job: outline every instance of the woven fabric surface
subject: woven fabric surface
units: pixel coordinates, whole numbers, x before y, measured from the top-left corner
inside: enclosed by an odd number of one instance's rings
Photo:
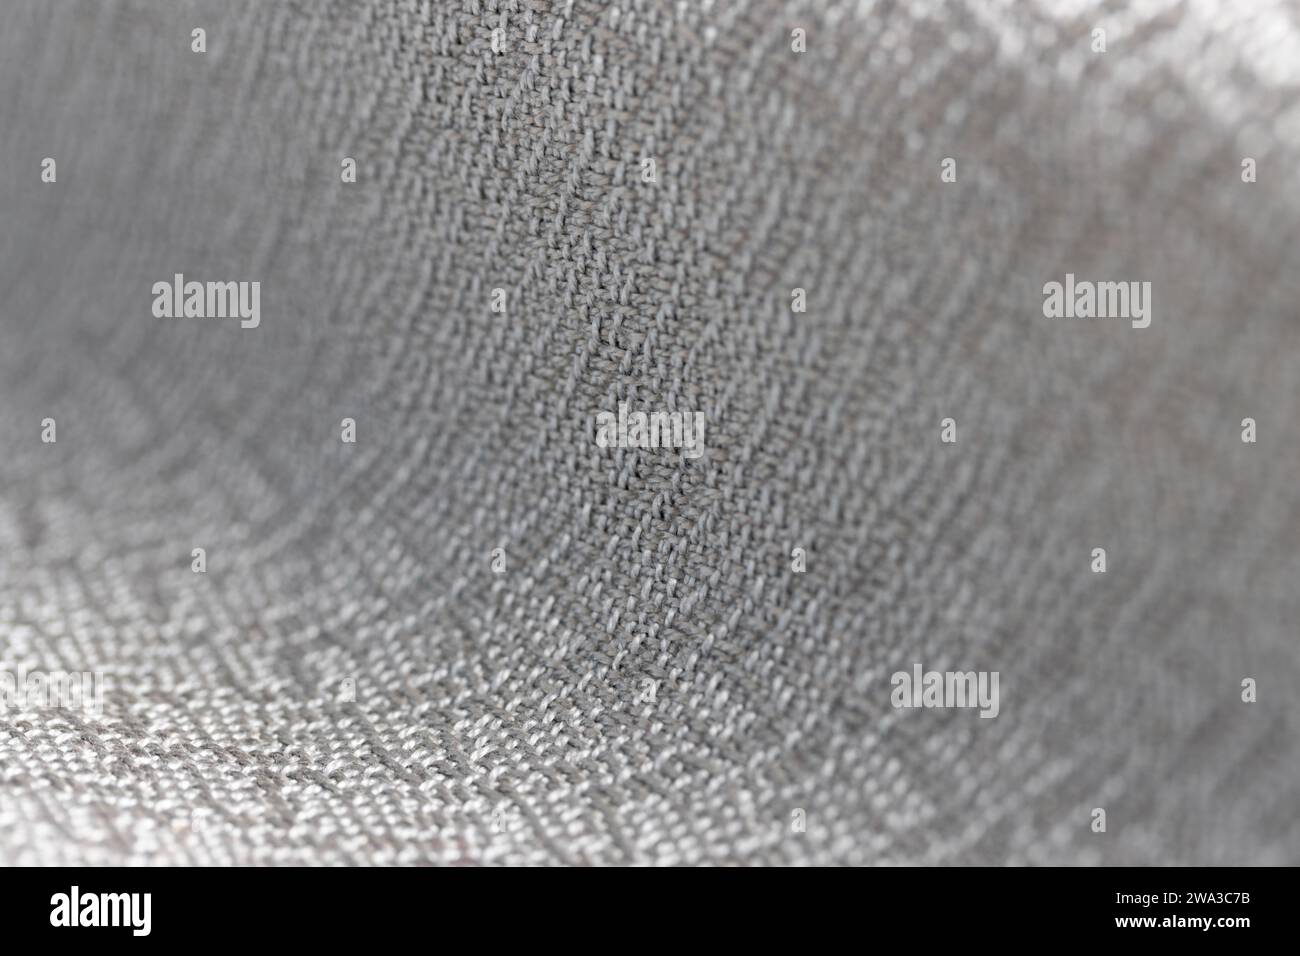
[[[575,0],[216,2],[6,0],[0,19],[0,249],[0,667],[104,673],[103,712],[10,706],[0,716],[0,862],[54,864],[751,863],[1300,864],[1300,736],[1297,732],[1300,410],[1300,5],[1284,1],[1156,3]],[[1066,276],[1152,283],[1152,325],[1044,317],[1043,284]],[[174,276],[261,282],[261,325],[152,315],[150,287]],[[890,675],[914,667],[1001,674],[1000,713],[894,708]],[[620,405],[705,413],[704,451],[598,447],[594,418]],[[1093,548],[1106,548],[1107,573],[1089,570]]]

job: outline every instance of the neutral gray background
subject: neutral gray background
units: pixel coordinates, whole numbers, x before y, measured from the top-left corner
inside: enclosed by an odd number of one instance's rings
[[[13,863],[769,862],[1095,864],[1300,863],[1296,682],[1300,677],[1300,329],[1300,6],[1293,2],[1134,4],[995,2],[227,2],[5,0],[0,28],[0,665],[110,673],[103,717],[37,709],[0,715],[0,862]],[[706,457],[596,449],[591,418],[618,403],[707,411]],[[913,665],[1001,672],[1001,715],[892,709],[888,675]],[[1041,287],[1064,276],[1154,283],[1154,324],[1043,318]],[[261,281],[262,324],[152,317],[150,286],[180,271],[192,279]],[[958,420],[958,444],[939,443],[940,419]],[[190,549],[207,548],[208,574],[190,573]],[[357,158],[358,183],[340,183],[341,157]],[[491,288],[508,289],[508,313],[489,312]],[[342,417],[358,420],[357,445],[339,442]],[[40,183],[42,157],[57,158],[58,184]],[[1259,680],[1259,702],[1240,702],[1242,677]],[[958,159],[958,183],[939,182],[942,158]],[[1239,441],[1244,416],[1259,421],[1258,444]],[[640,182],[641,157],[657,159],[658,183]],[[1258,160],[1258,183],[1241,183],[1241,157]],[[808,290],[807,314],[789,313],[794,286]],[[1088,571],[1096,546],[1109,551],[1108,574]],[[194,26],[207,29],[208,54],[189,52]],[[808,53],[790,52],[791,28],[808,30]],[[45,416],[58,420],[58,444],[38,440]],[[807,573],[790,572],[791,548],[808,549]],[[1108,27],[1108,53],[1090,51],[1095,25]],[[1108,810],[1108,833],[1088,828],[1096,806]],[[507,51],[488,46],[506,12]]]

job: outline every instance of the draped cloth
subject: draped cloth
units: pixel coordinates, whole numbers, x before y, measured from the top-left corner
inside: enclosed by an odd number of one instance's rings
[[[55,864],[1235,864],[1300,862],[1298,663],[1300,302],[1300,5],[1287,1],[1108,4],[1027,0],[726,2],[6,0],[0,39],[0,668],[101,675],[102,709],[11,703],[0,716],[0,862]],[[594,418],[623,404],[643,412],[705,413],[704,452],[597,445]],[[152,314],[152,286],[180,274],[197,282],[260,282],[260,321]],[[999,673],[1000,710],[894,707],[890,675],[923,670]],[[1077,281],[1151,282],[1151,322],[1044,315],[1044,284]]]

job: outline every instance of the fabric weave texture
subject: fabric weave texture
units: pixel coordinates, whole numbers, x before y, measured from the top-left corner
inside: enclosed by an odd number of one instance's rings
[[[103,714],[34,707],[0,713],[0,862],[8,864],[1299,864],[1300,334],[1300,5],[1289,0],[1166,3],[567,0],[6,1],[0,15],[0,253],[0,667],[104,672]],[[893,708],[889,675],[917,665],[1001,673],[1000,714]],[[261,282],[261,325],[152,316],[150,287],[175,275]],[[593,416],[618,407],[706,412],[705,454],[596,447]],[[1042,286],[1065,277],[1153,283],[1153,324],[1044,318]],[[57,159],[57,183],[40,182],[41,158]],[[1107,573],[1089,571],[1092,548],[1107,549]],[[1258,443],[1241,442],[1244,417],[1258,420]],[[342,418],[356,419],[357,443],[340,442]],[[1107,833],[1091,832],[1091,809],[1107,810]],[[1241,701],[1242,679],[1258,680],[1258,702]]]

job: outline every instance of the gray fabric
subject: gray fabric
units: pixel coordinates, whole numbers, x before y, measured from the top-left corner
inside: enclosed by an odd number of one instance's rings
[[[0,665],[107,673],[103,715],[34,707],[0,715],[0,861],[7,863],[1300,863],[1300,758],[1296,721],[1300,435],[1297,228],[1300,223],[1300,6],[1293,2],[1147,4],[776,2],[215,2],[6,0],[0,32],[0,267],[5,332],[0,357]],[[592,418],[618,405],[707,413],[706,454],[597,448]],[[894,709],[889,675],[914,666],[1001,673],[1001,713]],[[260,280],[261,325],[153,316],[151,286],[180,272],[199,280]],[[1042,287],[1064,277],[1152,282],[1153,324],[1045,318]],[[190,52],[192,28],[206,28],[208,53]],[[357,159],[357,183],[341,183],[341,158]],[[1092,548],[1107,549],[1108,573],[1090,571]],[[1244,417],[1258,420],[1258,443],[1240,441]],[[45,156],[58,160],[56,184],[39,180]],[[1241,158],[1257,160],[1258,183],[1242,182]],[[357,443],[340,441],[342,418],[356,418]],[[192,548],[206,548],[207,573],[191,572]],[[57,420],[57,443],[40,442],[43,418]],[[1093,27],[1107,28],[1107,52],[1091,51]]]

